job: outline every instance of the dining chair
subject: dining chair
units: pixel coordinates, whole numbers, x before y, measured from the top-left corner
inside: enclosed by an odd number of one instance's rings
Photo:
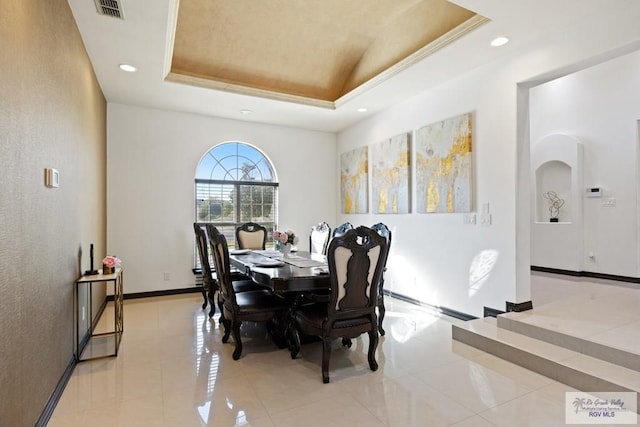
[[[293,327],[290,333],[292,341],[290,349],[292,358],[296,357],[300,349],[299,330],[307,335],[322,337],[322,376],[324,384],[329,382],[329,364],[331,353],[331,343],[333,339],[342,338],[344,342],[368,332],[369,338],[368,360],[371,371],[375,371],[378,367],[375,357],[378,341],[378,326],[376,312],[377,288],[382,272],[387,251],[386,240],[374,230],[364,226],[359,226],[333,238],[329,244],[327,255],[331,288],[329,302],[301,306],[293,313],[294,319]]]
[[[267,287],[255,282],[247,275],[243,272],[239,271],[233,267],[229,266],[228,270],[230,275],[230,279],[234,290],[236,293],[250,291],[269,289]],[[206,224],[207,235],[210,236],[209,242],[213,250],[213,242],[212,237],[223,234],[212,224]],[[221,313],[221,323],[224,315],[222,308],[223,296],[222,297],[218,291],[218,303]],[[214,275],[217,279],[217,266]],[[214,256],[212,256],[214,262],[214,266],[216,266]],[[211,252],[215,255],[215,252]]]
[[[288,311],[288,305],[286,301],[269,290],[264,289],[238,292],[234,288],[231,278],[228,246],[225,236],[219,232],[211,234],[211,239],[218,280],[220,289],[218,294],[222,296],[222,322],[225,330],[222,339],[223,344],[227,342],[231,333],[235,344],[235,348],[232,356],[234,360],[239,360],[243,348],[241,339],[240,328],[243,321],[265,322],[268,328],[278,321],[283,321]]]
[[[346,231],[354,228],[352,224],[349,222],[345,222],[339,226],[334,229],[332,237],[336,237],[345,233]]]
[[[236,228],[236,244],[239,249],[247,249],[264,250],[266,245],[267,233],[266,227],[253,222],[247,222]]]
[[[331,235],[331,229],[327,222],[321,222],[316,225],[312,227],[310,235],[310,252],[319,254],[326,255],[326,251],[328,246],[329,239]]]
[[[214,303],[215,293],[218,289],[218,284],[214,277],[213,270],[211,267],[208,250],[209,242],[206,229],[206,225],[202,223],[195,223],[194,221],[193,225],[196,238],[198,252],[202,273],[202,293],[204,300],[202,307],[203,311],[209,302],[210,305],[209,318],[213,317],[215,313],[215,307]]]
[[[387,226],[383,223],[378,223],[370,227],[380,235],[385,238],[387,246],[387,251],[384,260],[383,269],[378,286],[377,300],[378,318],[378,327],[380,335],[385,335],[385,331],[382,326],[383,321],[386,311],[384,304],[384,295],[383,291],[384,285],[384,276],[387,269],[386,266],[391,244],[391,232]]]

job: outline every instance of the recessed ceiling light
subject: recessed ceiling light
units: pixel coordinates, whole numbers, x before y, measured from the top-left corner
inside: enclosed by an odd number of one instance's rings
[[[252,111],[247,109],[244,109],[240,110],[240,112],[242,115],[247,115],[252,113]]]
[[[362,108],[358,108],[357,111],[358,112],[366,112],[368,111],[367,108],[361,107]]]
[[[490,45],[494,47],[497,47],[502,46],[508,43],[509,42],[509,38],[505,36],[499,36],[501,37],[497,37],[490,42]]]
[[[122,70],[128,72],[134,72],[137,70],[135,66],[128,64],[120,64],[119,67]]]

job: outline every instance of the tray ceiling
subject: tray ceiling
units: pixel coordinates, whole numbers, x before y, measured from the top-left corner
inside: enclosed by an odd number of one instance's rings
[[[484,17],[444,0],[370,0],[363,2],[336,0],[273,0],[262,2],[251,0],[180,0],[175,30],[168,81],[331,108],[362,90],[366,90],[447,45],[487,21]]]

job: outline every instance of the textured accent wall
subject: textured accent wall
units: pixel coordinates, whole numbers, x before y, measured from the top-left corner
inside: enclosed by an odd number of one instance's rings
[[[89,244],[94,242],[97,259],[105,255],[106,221],[105,195],[106,187],[106,102],[98,84],[68,4],[66,0],[3,0],[0,16],[0,186],[0,385],[0,426],[33,426],[73,357],[73,285],[81,270],[89,269],[88,252]],[[45,188],[44,171],[48,166],[60,170],[60,187],[56,189]]]

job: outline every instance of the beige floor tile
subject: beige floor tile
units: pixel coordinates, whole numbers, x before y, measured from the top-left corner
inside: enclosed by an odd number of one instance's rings
[[[320,400],[309,400],[307,404],[302,405],[271,415],[271,417],[276,427],[297,427],[301,425],[308,427],[343,426],[358,427],[376,427],[385,425],[378,419],[364,406],[359,403],[351,396],[347,394],[340,394]]]
[[[506,425],[530,425],[551,426],[564,424],[564,394],[574,389],[451,339],[451,325],[465,323],[393,298],[386,298],[385,336],[380,337],[376,357],[380,368],[371,372],[367,361],[368,339],[366,335],[353,340],[352,348],[343,347],[338,339],[332,346],[329,384],[321,383],[321,342],[305,344],[297,358],[292,360],[287,349],[280,349],[272,342],[262,324],[247,323],[242,326],[243,354],[237,362],[231,356],[235,346],[232,338],[225,345],[221,341],[223,331],[218,322],[219,312],[210,320],[199,293],[173,296],[125,300],[125,330],[118,357],[84,362],[77,365],[53,414],[48,426],[160,426],[164,427],[219,426],[283,427],[290,426],[425,426],[454,425],[460,427]],[[588,332],[604,342],[626,341],[629,348],[636,348],[640,316],[620,314],[640,307],[640,292],[604,281],[568,279],[546,274],[532,274],[532,295],[538,323],[552,326],[559,330],[579,332],[584,325],[595,326]],[[99,327],[107,328],[114,320],[108,306]],[[587,307],[591,313],[580,313],[575,306]],[[608,308],[617,298],[620,302],[617,310]],[[588,363],[576,358],[575,364]],[[580,317],[585,323],[574,322]],[[565,320],[567,313],[574,318]]]
[[[462,360],[425,371],[417,376],[428,384],[475,413],[494,407],[530,392],[530,388],[526,387],[523,383],[500,374],[477,363],[466,360]]]

